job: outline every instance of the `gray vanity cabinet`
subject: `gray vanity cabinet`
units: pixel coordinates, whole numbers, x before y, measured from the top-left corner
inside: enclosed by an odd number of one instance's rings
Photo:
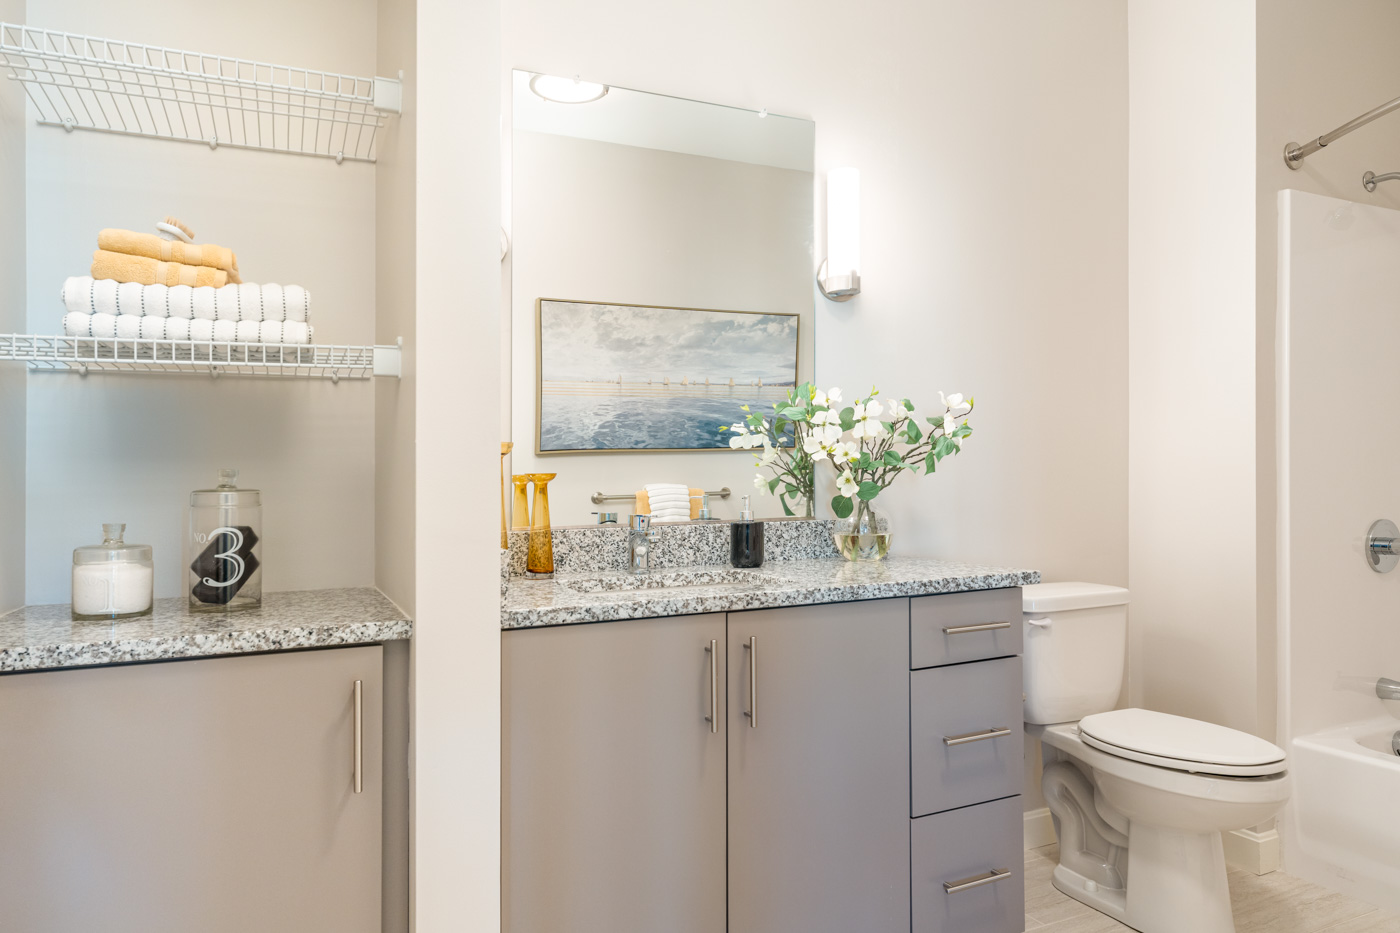
[[[0,676],[0,928],[31,933],[194,931],[201,933],[301,933],[308,930],[373,933],[381,924],[382,734],[382,648],[372,646]],[[355,786],[356,680],[360,682],[360,793]]]
[[[503,930],[514,933],[725,933],[726,785],[725,616],[717,614],[503,632]]]
[[[729,618],[729,930],[733,933],[838,933],[909,930],[910,894],[908,599],[893,599],[730,613]]]

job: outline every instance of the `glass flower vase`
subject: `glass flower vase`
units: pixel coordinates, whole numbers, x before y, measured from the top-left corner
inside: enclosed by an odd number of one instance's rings
[[[888,554],[892,535],[889,519],[885,514],[876,509],[873,503],[856,497],[854,501],[853,511],[848,517],[834,521],[832,534],[834,543],[841,555],[848,560],[858,562],[883,560]]]
[[[529,481],[534,484],[534,497],[528,541],[527,560],[527,577],[534,579],[553,579],[554,559],[552,547],[552,530],[550,522],[547,485],[558,474],[528,474]]]

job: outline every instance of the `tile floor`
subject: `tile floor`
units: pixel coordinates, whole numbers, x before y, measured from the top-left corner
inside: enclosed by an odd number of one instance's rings
[[[1231,871],[1229,881],[1237,933],[1400,933],[1400,918],[1355,899],[1278,872],[1260,876],[1242,871]],[[1050,879],[1057,857],[1056,845],[1026,851],[1026,930],[1030,933],[1115,933],[1132,929],[1055,890]]]

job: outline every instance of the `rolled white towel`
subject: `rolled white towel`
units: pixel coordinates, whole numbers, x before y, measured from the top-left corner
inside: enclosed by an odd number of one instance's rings
[[[172,316],[166,320],[166,338],[172,340],[185,341],[190,339],[191,323],[189,319]]]
[[[169,296],[170,288],[162,283],[143,287],[142,303],[144,316],[164,317],[170,317]]]
[[[116,336],[121,339],[135,339],[141,337],[141,328],[142,316],[138,314],[124,314],[116,316]]]
[[[118,284],[117,293],[117,315],[129,315],[140,316],[144,313],[143,298],[143,292],[144,286],[135,282],[127,282]]]
[[[301,286],[293,285],[288,285],[283,288],[285,308],[285,320],[289,322],[307,323],[309,315],[309,292]]]
[[[239,314],[238,320],[242,322],[260,322],[263,318],[262,290],[260,285],[252,283],[242,283],[236,285]]]
[[[117,293],[119,283],[110,279],[98,279],[93,282],[91,310],[97,314],[106,314],[114,316],[118,313]]]
[[[93,280],[91,276],[67,277],[61,289],[61,298],[67,312],[93,313],[92,298]]]
[[[116,336],[117,315],[102,313],[92,314],[90,325],[92,335],[96,337],[112,338]]]
[[[235,342],[237,335],[237,322],[232,320],[217,320],[213,322],[213,340],[216,342]]]
[[[241,343],[258,343],[260,339],[259,336],[260,322],[256,320],[243,320],[236,323],[236,340]]]
[[[170,319],[164,316],[154,315],[143,315],[140,320],[140,337],[145,340],[167,340],[167,324]]]
[[[263,312],[262,320],[280,322],[286,319],[285,293],[283,287],[276,283],[268,283],[261,286],[261,300]]]
[[[283,324],[282,344],[307,344],[311,342],[311,328],[305,323],[292,321],[288,321]]]
[[[168,308],[170,317],[188,320],[194,316],[193,303],[193,287],[186,285],[177,285],[168,289]]]
[[[214,321],[201,318],[195,318],[190,321],[189,339],[200,342],[207,342],[212,340],[214,335]]]
[[[215,321],[231,321],[235,322],[240,319],[239,312],[238,285],[227,285],[214,290],[216,312]]]
[[[210,286],[200,286],[192,289],[192,315],[194,319],[200,319],[212,322],[216,318],[215,295],[216,289]]]
[[[72,311],[65,314],[63,321],[64,333],[68,336],[92,336],[92,315],[84,312]]]

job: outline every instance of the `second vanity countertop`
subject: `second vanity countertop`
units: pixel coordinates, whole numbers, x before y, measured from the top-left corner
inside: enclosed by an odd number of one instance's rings
[[[510,629],[780,607],[1005,588],[1040,583],[1039,571],[986,566],[917,557],[892,557],[880,562],[854,563],[839,559],[770,561],[760,568],[744,571],[716,565],[671,568],[638,575],[622,572],[598,573],[558,573],[552,582],[511,577],[502,599],[501,628]]]

